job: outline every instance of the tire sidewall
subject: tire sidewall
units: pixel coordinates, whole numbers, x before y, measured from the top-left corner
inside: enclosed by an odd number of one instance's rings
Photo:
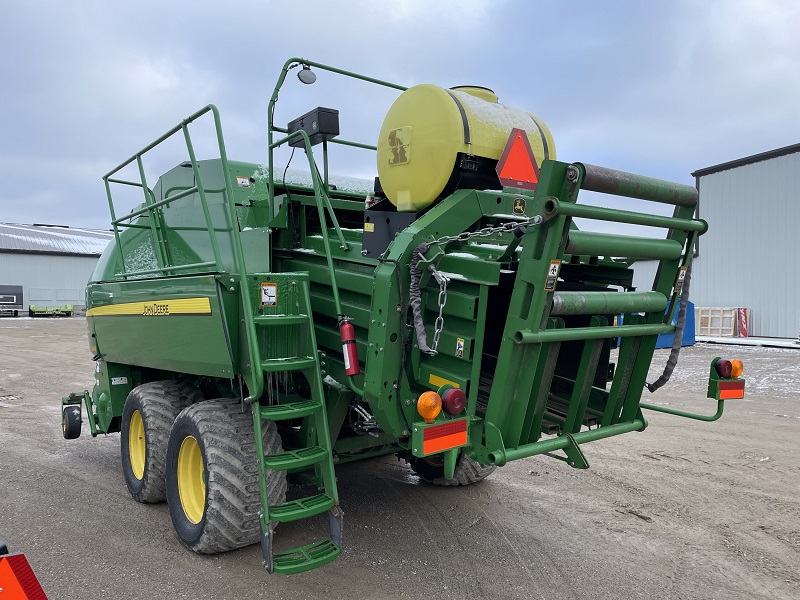
[[[64,407],[62,416],[64,425],[63,434],[65,439],[75,439],[80,436],[81,428],[81,412],[80,407],[72,406],[69,405]]]
[[[208,469],[208,460],[204,438],[193,421],[182,412],[175,421],[171,432],[167,449],[166,468],[166,491],[167,501],[173,525],[180,541],[190,549],[194,549],[194,545],[199,542],[204,532],[208,515],[208,496],[209,492]],[[203,516],[199,523],[193,523],[186,517],[181,502],[177,478],[179,453],[183,440],[189,436],[194,437],[199,446],[206,474],[206,496],[204,501]]]
[[[150,449],[147,438],[148,425],[146,412],[143,408],[143,404],[139,396],[132,391],[128,396],[125,403],[121,422],[120,439],[122,466],[123,476],[127,487],[133,497],[141,501],[139,497],[145,490],[145,485],[149,475],[150,463],[149,459]],[[145,458],[142,478],[138,479],[133,472],[130,461],[129,439],[131,417],[137,409],[143,420],[145,435]]]

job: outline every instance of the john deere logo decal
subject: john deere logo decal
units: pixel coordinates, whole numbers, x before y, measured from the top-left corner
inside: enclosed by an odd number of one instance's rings
[[[513,204],[513,214],[518,215],[524,215],[525,213],[526,203],[524,198],[518,198],[520,197],[514,199]]]

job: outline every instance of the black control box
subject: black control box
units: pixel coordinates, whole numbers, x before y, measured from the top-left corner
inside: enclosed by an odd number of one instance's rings
[[[312,146],[333,138],[339,135],[339,111],[335,109],[321,107],[317,107],[304,115],[290,122],[287,127],[289,134],[302,130],[308,134]],[[302,137],[296,137],[289,142],[289,146],[303,148],[305,144]]]

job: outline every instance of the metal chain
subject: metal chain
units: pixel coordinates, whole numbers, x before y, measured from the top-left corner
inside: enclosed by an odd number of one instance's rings
[[[439,313],[435,321],[433,341],[431,349],[436,353],[439,341],[444,325],[443,312],[447,299],[447,285],[450,279],[438,271],[430,264],[430,269],[434,277],[439,284],[439,293],[437,303],[438,303]]]
[[[542,222],[542,218],[539,214],[529,218],[517,221],[511,221],[495,227],[486,227],[474,232],[463,232],[454,236],[444,236],[433,241],[429,244],[443,245],[455,241],[464,242],[477,237],[488,237],[494,235],[512,231],[520,226],[538,225]]]
[[[474,238],[485,237],[512,231],[520,226],[539,225],[542,221],[542,216],[537,215],[523,220],[508,222],[496,227],[486,227],[475,232],[463,232],[454,236],[444,236],[431,242],[431,244],[444,245],[454,241],[464,242]],[[431,348],[436,354],[439,341],[444,325],[443,312],[447,299],[447,285],[450,279],[436,270],[432,263],[429,269],[439,285],[438,305],[439,313],[434,325],[434,335]]]

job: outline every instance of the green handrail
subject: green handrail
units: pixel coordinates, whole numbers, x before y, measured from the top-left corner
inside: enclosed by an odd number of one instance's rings
[[[329,203],[324,201],[321,184],[314,160],[309,137],[306,131],[299,130],[270,145],[270,150],[286,143],[295,137],[302,137],[305,147],[310,169],[317,208],[319,215],[326,258],[330,274],[333,297],[336,311],[338,315],[343,315],[341,307],[332,254],[330,248],[330,241],[325,213],[325,207],[327,207],[335,224],[335,228],[340,236],[342,234]],[[341,239],[343,245],[345,240]]]
[[[664,413],[707,422],[712,422],[717,420],[722,416],[724,409],[724,400],[720,399],[718,401],[716,413],[712,415],[703,415],[686,411],[645,403],[640,403],[640,408]]]
[[[274,201],[274,180],[273,176],[274,170],[274,148],[273,141],[274,131],[279,131],[283,133],[288,133],[286,129],[274,127],[274,112],[280,90],[290,69],[300,66],[312,67],[370,83],[398,90],[405,91],[408,87],[355,73],[324,64],[293,56],[286,61],[280,73],[268,105],[268,171],[268,195],[270,202]],[[336,143],[375,150],[375,147],[355,142],[329,140]]]

